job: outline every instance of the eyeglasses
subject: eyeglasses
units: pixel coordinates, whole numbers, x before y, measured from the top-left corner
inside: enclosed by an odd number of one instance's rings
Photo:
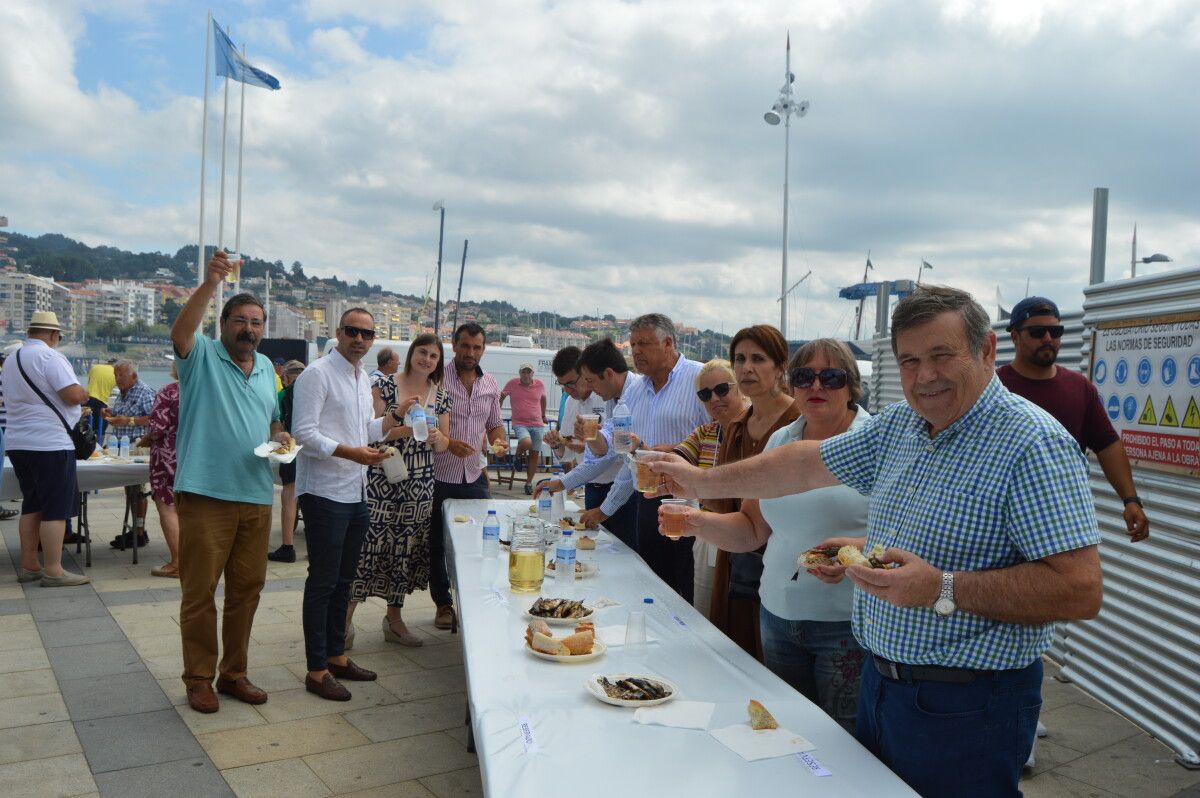
[[[566,382],[558,381],[558,384],[561,388],[569,390],[573,389],[579,382],[581,378],[577,376],[575,379]]]
[[[1048,331],[1051,337],[1056,340],[1061,338],[1066,328],[1062,325],[1034,325],[1021,328],[1029,334],[1032,339],[1040,339],[1044,337]]]
[[[825,368],[818,371],[807,367],[796,367],[789,372],[789,380],[792,388],[810,388],[818,378],[822,386],[828,390],[836,390],[847,386],[848,373],[845,369],[837,368]]]
[[[365,329],[350,325],[344,325],[342,328],[343,333],[350,338],[360,337],[364,340],[373,340],[375,337],[375,330],[371,329]]]
[[[263,320],[255,318],[254,320],[243,316],[230,316],[228,319],[229,322],[242,326],[247,326],[256,329],[262,328],[263,324]]]
[[[731,389],[731,383],[724,382],[709,388],[698,389],[695,394],[702,403],[706,403],[710,401],[715,393],[718,398],[725,398]]]

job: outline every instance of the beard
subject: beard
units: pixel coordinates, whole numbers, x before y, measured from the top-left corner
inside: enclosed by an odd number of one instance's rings
[[[1056,362],[1058,351],[1051,347],[1041,347],[1032,354],[1031,359],[1037,366],[1046,367],[1052,365]]]

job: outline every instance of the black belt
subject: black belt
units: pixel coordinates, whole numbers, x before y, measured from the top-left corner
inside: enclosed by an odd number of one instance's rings
[[[990,671],[929,665],[911,665],[893,662],[874,655],[873,659],[876,670],[884,677],[895,680],[915,682],[920,681],[951,683],[972,683],[976,678],[990,674]]]

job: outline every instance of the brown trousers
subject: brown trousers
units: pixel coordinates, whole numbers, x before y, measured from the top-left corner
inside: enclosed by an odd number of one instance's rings
[[[180,616],[184,669],[182,677],[185,684],[212,681],[217,672],[217,642],[215,592],[222,575],[225,579],[222,638],[223,656],[218,670],[223,678],[236,679],[246,675],[248,664],[248,648],[253,620],[265,581],[272,506],[226,501],[192,493],[177,493],[176,503],[180,526],[179,571],[182,593]]]

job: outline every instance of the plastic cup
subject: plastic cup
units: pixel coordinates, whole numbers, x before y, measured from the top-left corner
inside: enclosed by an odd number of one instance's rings
[[[627,654],[635,657],[644,654],[647,640],[645,612],[638,610],[633,610],[628,613],[625,635],[625,649]]]
[[[584,431],[584,440],[589,441],[596,440],[599,434],[600,418],[598,414],[579,414],[578,418],[582,422]]]
[[[243,255],[237,253],[227,252],[226,255],[228,261],[233,268],[224,278],[225,282],[232,283],[236,283],[240,282],[240,272],[243,262]]]
[[[662,509],[660,528],[660,533],[673,540],[677,540],[686,533],[685,524],[686,511],[690,506],[687,499],[663,499],[661,503]]]
[[[658,491],[662,482],[661,476],[650,468],[651,460],[646,452],[638,452],[635,456],[637,489],[641,492],[647,494],[654,493]]]

